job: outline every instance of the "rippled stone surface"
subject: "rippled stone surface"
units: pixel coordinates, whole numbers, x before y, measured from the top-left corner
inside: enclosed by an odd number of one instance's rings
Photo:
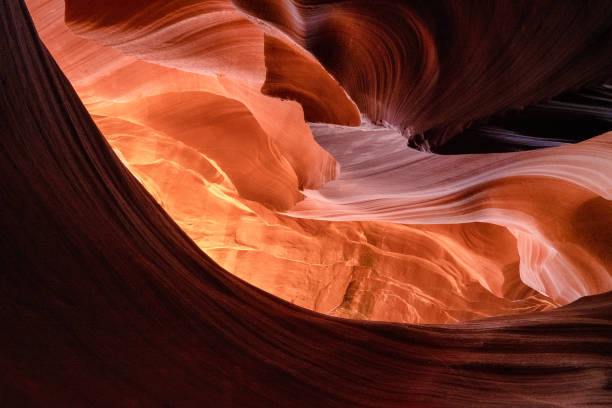
[[[606,288],[609,264],[609,132],[575,145],[501,155],[438,156],[406,148],[399,131],[369,124],[344,129],[346,117],[352,118],[350,100],[337,110],[335,125],[309,125],[303,120],[325,111],[312,108],[328,100],[328,93],[290,103],[262,95],[256,85],[260,60],[254,57],[251,68],[238,58],[235,67],[227,50],[253,42],[267,25],[242,11],[273,15],[278,8],[286,19],[284,44],[303,56],[290,25],[299,21],[301,3],[268,3],[268,10],[244,2],[120,2],[127,15],[151,4],[157,8],[122,22],[118,2],[92,3],[86,9],[98,16],[83,26],[120,35],[144,48],[120,51],[99,47],[73,35],[61,24],[62,3],[37,2],[39,29],[80,93],[79,96],[38,37],[23,1],[0,1],[0,400],[8,406],[610,406],[612,292],[585,297],[554,310],[530,314]],[[208,69],[225,60],[228,76],[189,71],[189,58],[197,60],[221,46]],[[337,316],[395,321],[447,321],[447,323],[497,313],[524,313],[445,325],[419,325],[340,319]],[[231,266],[236,274],[306,307],[335,315],[331,316],[295,306],[245,282],[222,268],[202,250]],[[236,26],[238,36],[222,46],[195,42],[191,50],[184,34],[191,30],[220,41]],[[372,2],[318,3],[310,12],[342,17],[342,7]],[[386,2],[371,11],[371,25],[384,16]],[[324,65],[303,62],[320,76]],[[167,34],[172,41],[157,43],[158,49],[145,49]],[[604,6],[587,31],[605,17]],[[210,25],[190,27],[189,20]]]
[[[354,128],[304,123],[309,119],[357,125],[350,115],[354,106],[343,91],[335,91],[336,82],[304,47],[308,20],[329,23],[331,14],[323,8],[313,14],[294,5],[292,10],[279,3],[260,16],[273,24],[254,24],[251,15],[256,5],[217,3],[131,3],[130,8],[68,1],[64,25],[62,1],[28,1],[40,33],[71,80],[103,134],[133,172],[195,242],[225,268],[261,288],[301,306],[324,313],[355,318],[420,323],[440,323],[551,308],[589,294],[600,293],[612,289],[610,258],[606,255],[611,227],[608,222],[611,164],[609,135],[602,135],[589,142],[547,150],[500,155],[442,157],[408,149],[400,132],[364,123]],[[373,14],[371,26],[355,25],[355,32],[388,31],[377,25]],[[581,207],[603,215],[597,224],[579,215]],[[404,8],[407,14],[421,31],[427,23],[417,21],[420,11]],[[241,60],[230,56],[242,48],[255,56]],[[333,16],[343,19],[347,10],[358,5],[343,4]],[[367,115],[374,115],[354,92],[350,93]],[[282,24],[274,19],[282,8],[289,20]],[[563,53],[581,56],[583,51],[567,49]],[[301,102],[277,99],[264,94],[284,96]],[[391,52],[389,59],[400,65],[403,61]],[[421,78],[440,79],[424,70]],[[400,79],[401,84],[411,84],[409,76]],[[421,41],[436,42],[423,34]],[[493,81],[499,87],[504,78]]]

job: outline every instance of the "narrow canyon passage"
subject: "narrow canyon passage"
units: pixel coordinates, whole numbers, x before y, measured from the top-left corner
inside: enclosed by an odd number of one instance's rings
[[[177,2],[175,19],[167,22],[161,8],[134,4],[133,19],[143,16],[137,32],[121,23],[130,10],[101,5],[101,9],[119,13],[110,20],[97,22],[97,8],[81,9],[78,2],[68,2],[66,24],[62,0],[28,1],[41,36],[70,79],[97,125],[127,166],[196,243],[224,268],[253,284],[304,308],[344,317],[412,323],[449,323],[483,317],[549,309],[584,296],[612,289],[611,260],[606,250],[610,237],[611,166],[609,136],[602,135],[585,144],[567,146],[556,150],[467,157],[442,158],[409,149],[401,132],[370,125],[339,127],[304,123],[312,114],[295,101],[264,96],[270,80],[270,63],[265,75],[228,72],[224,58],[211,53],[212,34],[224,32],[223,20],[215,20],[215,12],[233,16],[250,34],[246,37],[224,34],[238,41],[265,43],[271,27],[261,32],[225,2],[219,11],[207,3],[188,5]],[[163,52],[156,42],[183,31],[202,40],[182,43]],[[319,75],[323,67],[299,62],[303,79]],[[589,219],[580,218],[579,207],[601,214],[599,224],[587,226]],[[345,102],[319,102],[355,109],[345,93]],[[222,41],[217,51],[225,55],[232,49]],[[190,17],[214,27],[205,32]],[[265,59],[279,50],[263,46]],[[565,205],[548,209],[551,200]],[[266,265],[265,274],[257,265]]]
[[[466,129],[482,132],[478,118],[491,118],[500,110],[551,104],[563,90],[589,89],[588,103],[565,99],[564,110],[580,105],[597,131],[605,128],[610,107],[605,85],[611,71],[609,4],[595,1],[578,12],[573,2],[541,3],[450,4],[382,1],[376,10],[369,2],[233,1],[114,1],[0,0],[2,32],[0,174],[2,275],[0,402],[8,406],[218,406],[238,407],[575,406],[611,405],[612,352],[612,133],[604,131],[550,143],[548,136],[496,121],[499,130],[542,139],[541,148],[499,153],[432,154]],[[563,34],[549,39],[562,26],[581,30],[577,40]],[[458,83],[449,86],[449,66],[459,66]],[[463,51],[449,46],[452,35],[465,41]],[[417,51],[419,64],[408,63]]]

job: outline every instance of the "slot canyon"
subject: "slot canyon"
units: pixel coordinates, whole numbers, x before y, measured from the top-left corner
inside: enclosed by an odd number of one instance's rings
[[[555,407],[612,406],[612,2],[605,0],[475,1],[413,0],[0,0],[2,31],[0,172],[1,226],[0,405],[11,407],[150,407]]]

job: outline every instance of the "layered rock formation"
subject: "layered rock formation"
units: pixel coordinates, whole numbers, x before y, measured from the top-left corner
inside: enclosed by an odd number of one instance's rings
[[[338,319],[299,308],[259,290],[221,269],[181,230],[123,164],[106,141],[60,69],[39,40],[23,1],[1,0],[0,5],[1,49],[5,61],[0,67],[0,128],[1,222],[0,246],[3,268],[0,285],[3,294],[0,380],[2,401],[9,406],[262,406],[396,407],[411,406],[481,406],[610,405],[612,306],[610,293],[585,298],[553,311],[495,318],[447,326],[417,326]],[[171,141],[182,160],[191,157],[201,165],[194,179],[215,181],[219,197],[232,191],[225,172],[189,147]],[[474,226],[484,243],[493,236],[502,253],[491,262],[506,263],[516,259],[509,234],[500,226]],[[461,254],[465,247],[454,248],[451,242],[472,238],[460,227],[429,227],[441,249]],[[120,118],[108,117],[98,120],[111,132],[114,126],[149,140],[156,135],[144,125],[122,123]],[[588,182],[566,184],[587,193],[569,194],[568,212],[582,199],[597,191]],[[579,152],[606,143],[607,136],[576,146]],[[600,209],[602,197],[585,202],[586,210]],[[356,155],[356,164],[366,158],[367,149]],[[487,284],[497,291],[505,289],[491,280]],[[553,192],[560,177],[549,177]],[[576,222],[583,228],[599,222]],[[164,137],[151,139],[163,146]],[[477,252],[478,242],[469,245]]]
[[[612,47],[612,33],[609,20],[612,13],[612,5],[605,1],[592,1],[584,4],[570,1],[498,1],[484,5],[478,1],[456,2],[437,1],[427,2],[383,0],[373,3],[369,1],[235,0],[235,4],[250,15],[266,20],[312,52],[347,91],[362,111],[374,122],[387,122],[403,132],[415,148],[436,149],[473,121],[512,108],[520,108],[554,96],[566,90],[592,82],[600,83],[610,79],[612,64],[609,51]]]
[[[309,218],[341,220],[371,220],[407,223],[442,224],[473,222],[487,222],[503,226],[515,237],[520,261],[520,277],[527,285],[549,296],[556,302],[563,304],[585,295],[612,290],[612,260],[609,255],[612,225],[612,133],[607,133],[578,144],[526,152],[480,155],[441,156],[406,149],[402,137],[389,130],[338,128],[321,125],[314,128],[321,144],[337,158],[343,169],[340,178],[327,184],[320,190],[308,192],[308,198],[295,206],[291,214]],[[491,277],[495,275],[490,269],[485,275]]]
[[[478,117],[555,94],[556,90],[603,77],[610,59],[598,52],[610,42],[606,23],[588,7],[575,19],[593,19],[582,40],[565,46],[544,35],[566,21],[570,14],[554,13],[544,27],[523,29],[508,47],[512,27],[541,17],[548,4],[528,5],[501,3],[490,8],[467,3],[461,10],[435,3],[427,8],[387,2],[374,12],[361,2],[308,5],[295,3],[217,2],[130,2],[128,7],[104,2],[67,1],[65,12],[63,2],[31,0],[29,4],[40,34],[69,77],[98,126],[125,163],[195,242],[226,269],[267,291],[315,311],[354,318],[419,323],[446,323],[487,316],[549,309],[582,296],[611,290],[609,247],[610,148],[608,135],[579,145],[545,151],[492,156],[438,157],[406,149],[399,133],[363,123],[358,129],[311,125],[317,140],[338,160],[343,169],[338,179],[317,192],[313,191],[339,175],[337,162],[315,142],[304,120],[358,125],[356,106],[326,69],[331,71],[369,118],[403,129],[408,121],[425,133],[422,146],[439,144]],[[552,146],[563,141],[544,137],[514,136],[508,129],[529,133],[532,129],[511,118],[494,128],[475,126],[463,147],[496,134],[507,143]],[[602,88],[586,109],[584,100],[560,101],[563,115],[589,112],[583,122],[605,131],[610,115]],[[500,20],[506,21],[495,36],[482,36],[484,16]],[[528,68],[536,70],[531,81],[514,88],[504,85]],[[401,31],[380,22],[386,11],[409,23]],[[465,80],[451,81],[445,73],[453,60],[461,67],[459,78],[470,76],[481,85]],[[473,40],[451,50],[445,42],[449,33]],[[553,64],[527,58],[537,52],[560,56]],[[430,28],[453,17],[449,30]],[[568,73],[557,76],[559,61],[565,61]],[[533,113],[527,123],[548,123]],[[479,65],[463,63],[471,51]],[[580,71],[582,59],[591,61],[590,70]],[[421,66],[406,60],[409,50]],[[452,102],[442,109],[435,98]],[[470,47],[476,38],[487,47]],[[543,38],[526,47],[522,41]],[[585,209],[601,221],[582,215]],[[492,61],[492,48],[502,57]],[[574,5],[561,5],[569,13]],[[509,66],[500,63],[515,58]]]

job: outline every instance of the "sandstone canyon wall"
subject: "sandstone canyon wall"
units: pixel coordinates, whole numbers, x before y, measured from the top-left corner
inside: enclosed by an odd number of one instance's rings
[[[65,25],[63,1],[28,1],[40,34],[70,79],[102,132],[133,172],[196,243],[230,272],[295,304],[324,313],[355,318],[416,323],[446,323],[480,317],[549,309],[587,295],[611,289],[609,241],[610,150],[604,135],[595,147],[566,146],[561,150],[497,156],[445,158],[418,153],[402,145],[398,123],[388,130],[369,125],[366,118],[358,130],[334,128],[335,137],[326,137],[326,126],[311,125],[318,142],[334,155],[335,160],[315,142],[304,120],[317,120],[312,109],[332,115],[329,105],[339,109],[334,118],[317,118],[331,123],[358,125],[353,118],[356,106],[314,57],[316,48],[307,48],[305,29],[345,15],[345,8],[366,7],[358,2],[330,6],[287,4],[266,7],[226,2],[130,2],[130,7],[68,1]],[[423,98],[438,93],[446,82],[426,72],[399,77],[378,72],[376,63],[342,61],[351,72],[374,67],[373,75],[398,96],[404,87],[414,87]],[[391,27],[370,23],[384,14],[375,14],[349,28],[386,37]],[[548,41],[540,45],[572,58],[590,59],[591,50],[567,47]],[[598,49],[606,47],[605,24],[599,21],[586,36],[604,39],[592,45]],[[366,116],[381,121],[350,86],[344,83]],[[598,78],[610,61],[600,56],[589,79]],[[603,221],[592,223],[579,213],[585,207]],[[420,22],[419,10],[403,5],[403,13]],[[391,51],[388,64],[412,66]],[[491,76],[489,86],[503,89],[505,79]],[[371,39],[358,44],[374,53],[379,45]],[[547,202],[565,202],[568,190],[572,199],[558,208],[548,209]],[[244,56],[243,48],[256,55],[247,63],[231,54]],[[329,41],[330,53],[342,55],[340,45]],[[533,69],[559,69],[532,60]],[[304,90],[320,99],[317,103],[303,100]],[[454,12],[435,4],[433,14]],[[545,34],[529,31],[524,38],[543,38]],[[478,37],[499,48],[498,38]],[[467,29],[462,18],[456,19],[459,31]],[[523,11],[535,18],[542,10]],[[321,190],[313,191],[334,178],[339,178]],[[445,39],[428,39],[432,47]],[[293,208],[288,213],[299,221],[278,213]],[[397,103],[417,110],[418,104]],[[429,78],[432,87],[417,84]],[[432,65],[448,64],[436,57]],[[473,72],[480,79],[493,75]],[[482,23],[479,13],[469,19]],[[431,107],[441,118],[449,115]],[[455,98],[452,107],[466,104]],[[392,102],[373,93],[375,100]],[[369,90],[380,89],[366,80]],[[290,20],[281,25],[279,14]],[[251,11],[260,10],[256,22]],[[404,36],[413,36],[411,25]],[[267,265],[265,274],[256,266]],[[360,162],[359,176],[353,169]],[[412,120],[411,111],[402,120]]]
[[[127,2],[29,1],[2,0],[1,136],[0,140],[2,292],[2,401],[10,406],[362,406],[366,407],[612,405],[611,194],[612,134],[603,132],[579,143],[517,153],[439,155],[405,146],[435,149],[474,121],[514,107],[544,101],[565,90],[592,82],[597,97],[576,104],[606,126],[610,65],[609,4],[592,1],[580,12],[574,2],[498,3],[490,7],[476,3],[380,2],[278,2],[217,1]],[[460,50],[446,36],[462,39]],[[456,324],[407,325],[399,322]]]

